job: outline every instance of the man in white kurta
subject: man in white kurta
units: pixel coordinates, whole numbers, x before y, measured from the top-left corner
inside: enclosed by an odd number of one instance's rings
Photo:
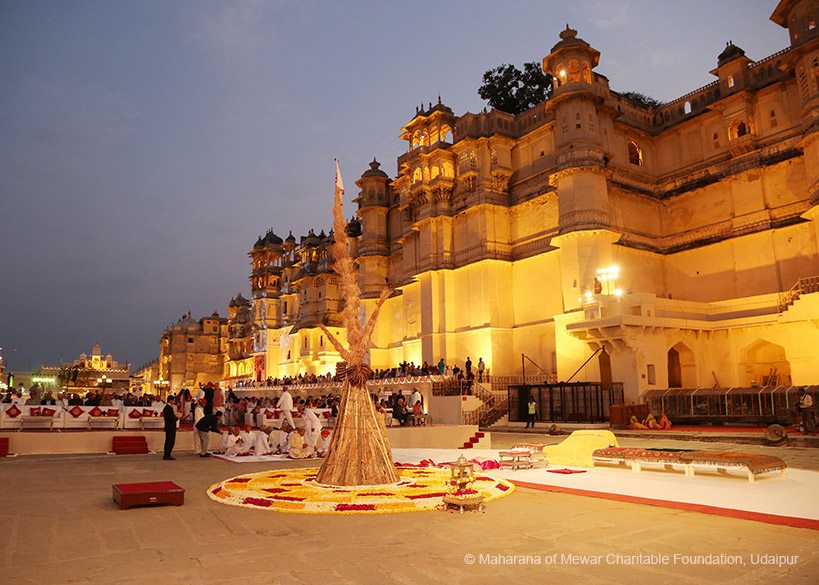
[[[299,411],[302,415],[305,432],[305,440],[314,450],[320,441],[320,434],[322,429],[322,425],[318,417],[313,409],[305,409],[300,406]]]
[[[226,453],[227,445],[228,438],[232,435],[233,431],[233,426],[227,428],[226,432],[222,433],[220,443],[218,447],[215,452],[220,453]]]
[[[277,438],[277,449],[279,453],[283,454],[287,454],[289,450],[289,436],[292,431],[292,427],[285,422],[278,433]]]
[[[281,412],[283,417],[282,426],[285,422],[295,429],[295,424],[292,417],[293,403],[292,395],[291,395],[286,387],[278,400],[276,406]]]
[[[260,432],[257,433],[254,444],[254,451],[255,455],[260,456],[272,454],[275,449],[271,444],[271,437],[272,427],[266,425],[261,427]]]
[[[423,400],[420,392],[416,386],[410,396],[409,403],[410,410],[412,410],[416,403]]]
[[[250,450],[253,445],[251,442],[246,442],[242,437],[238,427],[233,427],[232,432],[227,439],[225,455],[232,457],[245,455],[249,454]]]
[[[250,425],[245,425],[240,431],[240,436],[246,444],[251,445],[255,444],[255,434],[251,429]]]
[[[316,447],[316,454],[320,457],[324,457],[326,454],[330,444],[331,440],[331,432],[327,429],[323,429],[320,433],[320,438]]]

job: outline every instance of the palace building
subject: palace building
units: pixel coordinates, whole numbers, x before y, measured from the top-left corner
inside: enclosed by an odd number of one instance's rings
[[[819,4],[814,0],[781,0],[770,18],[791,35],[788,48],[755,61],[730,41],[716,60],[713,82],[661,106],[652,108],[609,89],[609,80],[597,69],[602,55],[568,26],[543,60],[543,70],[555,79],[551,98],[516,116],[500,111],[458,115],[440,101],[418,110],[399,132],[408,149],[397,161],[397,176],[391,179],[375,160],[357,182],[357,215],[348,230],[368,314],[385,285],[395,290],[381,311],[370,354],[372,368],[390,368],[403,361],[458,364],[482,357],[492,374],[520,375],[523,356],[565,381],[585,363],[573,379],[623,383],[628,403],[650,388],[808,384],[819,379],[819,119]],[[254,379],[332,371],[339,358],[315,324],[320,323],[342,332],[338,287],[330,256],[331,235],[280,238],[270,231],[252,249],[252,347],[244,342],[228,362],[227,377],[245,374],[252,353]]]
[[[196,389],[199,384],[218,383],[223,379],[228,345],[228,319],[222,318],[216,311],[211,315],[195,321],[189,312],[181,317],[175,324],[166,328],[160,339],[160,352],[157,372],[159,377],[153,380],[154,372],[153,366],[149,366],[146,378],[161,396],[169,392],[175,394],[183,388]]]

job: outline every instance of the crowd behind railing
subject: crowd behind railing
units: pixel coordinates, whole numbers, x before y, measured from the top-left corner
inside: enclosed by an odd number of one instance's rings
[[[421,365],[417,365],[412,362],[404,362],[392,368],[378,369],[374,370],[372,380],[377,381],[393,381],[410,380],[420,378],[451,378],[466,386],[470,386],[476,381],[480,383],[490,381],[490,374],[481,357],[475,367],[468,356],[464,367],[446,364],[442,358],[436,365],[431,365],[425,361]],[[275,388],[281,386],[324,386],[342,383],[341,377],[327,373],[322,375],[310,374],[301,374],[297,376],[269,377],[263,380],[255,380],[239,381],[230,387],[239,390],[264,389]]]

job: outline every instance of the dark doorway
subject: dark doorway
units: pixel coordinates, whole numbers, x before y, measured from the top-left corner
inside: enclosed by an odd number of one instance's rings
[[[668,352],[668,388],[682,388],[682,376],[680,358],[678,351],[672,347]]]
[[[603,348],[598,357],[601,385],[602,390],[608,390],[612,389],[612,381],[611,360],[609,355],[604,348]]]

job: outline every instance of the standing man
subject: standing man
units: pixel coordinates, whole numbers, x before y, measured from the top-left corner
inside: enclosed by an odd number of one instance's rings
[[[194,437],[195,441],[195,452],[201,457],[209,457],[210,453],[207,451],[209,439],[209,432],[222,434],[218,427],[222,415],[222,411],[218,411],[214,414],[209,414],[205,415],[196,423],[195,428],[196,433]]]
[[[293,428],[295,428],[295,424],[292,417],[293,403],[293,399],[287,387],[285,387],[282,394],[278,400],[276,406],[276,408],[282,411],[283,416],[282,425],[286,422]]]
[[[420,392],[417,387],[414,387],[411,396],[410,394],[409,405],[410,409],[414,408],[416,403],[420,402],[423,407],[423,398]]]
[[[177,424],[177,417],[173,407],[170,402],[167,402],[164,407],[162,413],[164,421],[165,442],[164,443],[164,460],[176,460],[171,454],[175,444]]]
[[[438,363],[437,366],[438,370],[438,374],[439,376],[443,376],[445,371],[445,364],[443,356]]]
[[[805,392],[804,388],[799,388],[797,395],[797,401],[796,405],[799,413],[802,429],[804,434],[816,435],[816,430],[813,418],[813,400],[811,396]]]
[[[302,414],[303,423],[305,430],[305,439],[308,445],[315,449],[320,445],[320,435],[322,428],[321,423],[313,409],[305,409],[303,405],[299,405],[298,411]]]
[[[532,428],[535,429],[535,424],[537,413],[537,404],[533,396],[530,395],[530,399],[528,405],[528,416],[527,423],[525,428],[529,428],[530,423]]]
[[[465,363],[465,369],[466,377],[469,378],[469,377],[472,372],[472,362],[469,356],[468,356]]]
[[[483,376],[485,368],[485,364],[482,359],[482,357],[480,357],[477,365],[478,377],[478,382],[483,382]]]

